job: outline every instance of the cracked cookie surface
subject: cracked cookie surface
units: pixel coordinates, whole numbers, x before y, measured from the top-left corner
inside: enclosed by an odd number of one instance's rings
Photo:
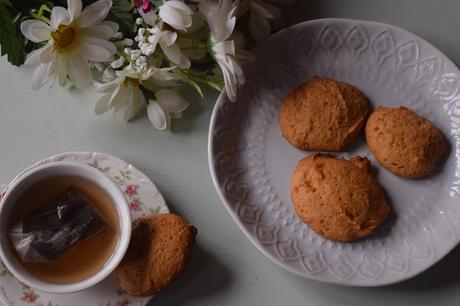
[[[444,138],[438,128],[430,121],[418,115],[410,109],[404,107],[394,108],[385,108],[381,107],[372,113],[367,122],[365,130],[366,141],[370,149],[381,165],[398,176],[415,179],[424,177],[430,174],[437,166],[445,151],[446,145]]]
[[[298,164],[294,172],[291,183],[291,196],[296,212],[303,222],[307,224],[317,233],[327,239],[344,242],[350,242],[371,235],[377,227],[381,225],[389,213],[390,208],[385,198],[384,191],[375,179],[369,172],[370,164],[366,158],[356,156],[350,160],[338,159],[329,155],[315,154],[302,159]]]
[[[308,150],[340,151],[358,135],[362,129],[369,110],[366,97],[359,89],[349,84],[322,77],[313,77],[310,81],[294,90],[285,97],[279,110],[279,124],[284,138],[291,144],[299,149]]]

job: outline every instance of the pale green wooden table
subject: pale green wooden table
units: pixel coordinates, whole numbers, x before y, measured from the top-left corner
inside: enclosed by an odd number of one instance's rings
[[[442,261],[420,276],[401,284],[378,288],[356,288],[328,285],[302,279],[280,268],[264,257],[240,231],[218,199],[210,178],[207,161],[207,145],[208,123],[216,94],[210,94],[203,102],[196,98],[193,106],[181,121],[176,121],[172,133],[156,132],[145,117],[128,125],[108,116],[98,118],[92,113],[96,97],[92,89],[82,93],[63,89],[50,96],[46,90],[32,92],[29,83],[31,70],[14,68],[1,58],[0,66],[0,182],[6,182],[24,167],[40,159],[59,152],[79,150],[103,151],[130,161],[155,181],[173,211],[185,217],[199,228],[198,246],[193,256],[192,265],[184,276],[169,289],[155,298],[151,304],[180,306],[231,305],[383,305],[460,305],[460,247],[456,249]],[[287,23],[322,17],[338,17],[364,19],[392,23],[415,33],[428,40],[444,52],[456,63],[460,65],[460,2],[456,0],[324,0],[300,1],[285,12]]]

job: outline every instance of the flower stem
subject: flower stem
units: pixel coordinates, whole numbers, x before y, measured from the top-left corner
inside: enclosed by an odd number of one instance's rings
[[[131,63],[131,61],[129,57],[124,52],[117,50],[116,53],[118,55],[121,57],[123,57],[127,62]]]
[[[23,13],[21,12],[19,12],[16,16],[13,21],[13,23],[17,23],[23,16]]]
[[[31,16],[38,20],[42,21],[48,24],[50,24],[50,20],[48,17],[44,16],[45,11],[46,12],[50,13],[51,11],[51,10],[46,4],[42,4],[38,10],[38,13],[36,10],[32,10],[29,12]]]

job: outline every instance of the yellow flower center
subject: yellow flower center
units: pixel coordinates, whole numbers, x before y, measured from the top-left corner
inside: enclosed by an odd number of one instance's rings
[[[139,86],[140,84],[139,80],[137,79],[132,78],[128,77],[127,76],[123,82],[123,86],[127,87],[130,84],[134,86]]]
[[[78,40],[78,32],[76,28],[71,25],[68,26],[64,25],[59,25],[58,29],[50,34],[54,41],[54,50],[63,53],[67,53],[73,50],[77,44]]]
[[[207,44],[203,42],[198,42],[197,47],[199,49],[205,49],[207,48]]]

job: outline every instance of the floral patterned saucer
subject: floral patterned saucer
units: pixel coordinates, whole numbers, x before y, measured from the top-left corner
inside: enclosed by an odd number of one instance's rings
[[[88,164],[100,170],[113,179],[124,193],[130,207],[133,219],[144,215],[165,213],[170,212],[161,194],[151,180],[130,164],[118,158],[104,153],[84,152],[71,152],[56,155],[41,161],[30,167],[17,176],[13,181],[19,177],[26,171],[36,166],[57,161],[73,161]],[[129,296],[119,288],[113,278],[109,277],[94,287],[78,292],[70,294],[50,294],[38,291],[22,284],[14,278],[0,260],[0,301],[7,305],[22,306],[79,306],[84,305],[107,306],[142,306],[147,304],[151,297],[135,298]],[[4,185],[2,189],[8,187]]]

